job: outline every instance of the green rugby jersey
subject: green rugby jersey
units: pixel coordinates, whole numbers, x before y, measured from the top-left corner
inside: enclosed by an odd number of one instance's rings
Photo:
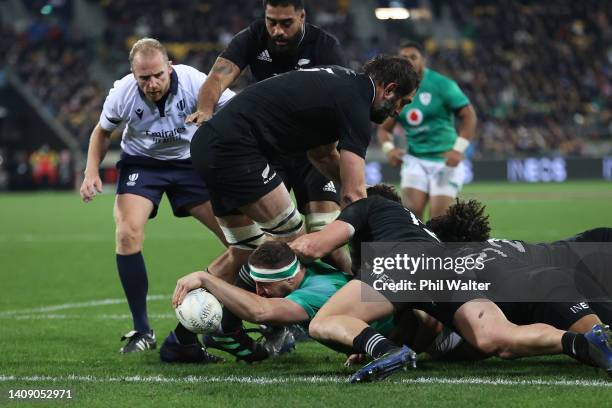
[[[321,307],[342,287],[352,278],[350,276],[320,261],[317,261],[312,264],[306,266],[306,271],[303,281],[297,289],[285,297],[301,306],[307,312],[310,320],[312,319]],[[393,316],[390,316],[371,323],[371,327],[378,331],[383,335],[389,332],[394,326]]]
[[[306,266],[305,276],[300,285],[295,291],[285,297],[299,305],[307,312],[310,319],[312,319],[325,302],[350,280],[350,276],[320,261],[317,261],[312,264]]]
[[[412,102],[404,107],[397,118],[404,130],[407,138],[409,154],[420,158],[437,161],[445,161],[441,154],[451,149],[457,137],[454,121],[454,112],[459,109],[471,103],[455,81],[430,69],[425,69],[424,76],[420,84],[418,92]]]

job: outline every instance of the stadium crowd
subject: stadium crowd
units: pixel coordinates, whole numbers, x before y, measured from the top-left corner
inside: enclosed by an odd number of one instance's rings
[[[461,43],[448,46],[429,44],[431,53],[430,64],[458,81],[462,89],[469,95],[479,115],[480,123],[478,134],[480,154],[504,157],[515,153],[534,154],[550,151],[565,155],[585,155],[602,154],[601,144],[594,143],[590,146],[585,141],[597,142],[610,141],[612,114],[612,31],[612,9],[603,1],[562,2],[552,7],[540,2],[470,0],[450,3],[454,22],[466,40]]]
[[[12,70],[34,95],[42,101],[47,110],[63,124],[69,132],[80,140],[85,145],[91,130],[97,121],[100,104],[103,102],[104,92],[102,86],[90,73],[94,50],[86,41],[70,31],[69,26],[60,20],[48,22],[44,19],[35,19],[22,31],[5,27],[3,40],[6,44],[4,61],[10,66]]]
[[[476,139],[476,157],[498,157],[550,153],[569,155],[602,155],[611,151],[612,95],[612,12],[605,3],[592,0],[581,2],[564,2],[554,9],[535,2],[471,0],[459,3],[449,2],[454,23],[460,31],[462,39],[443,43],[425,40],[430,66],[455,79],[473,102],[480,119]],[[91,64],[102,62],[116,77],[129,69],[124,53],[134,39],[151,35],[167,44],[174,61],[192,65],[206,72],[233,35],[261,14],[261,9],[244,0],[229,3],[218,0],[210,0],[204,3],[159,1],[153,4],[140,1],[108,0],[100,2],[108,23],[99,44],[86,41],[63,18],[39,16],[24,29],[2,28],[2,61],[10,66],[48,108],[85,147],[90,132],[97,120],[107,84],[100,84],[91,73]],[[367,54],[355,39],[347,1],[327,2],[318,0],[307,2],[308,20],[337,35],[351,61],[362,60]],[[395,52],[395,40],[378,46],[389,52]]]

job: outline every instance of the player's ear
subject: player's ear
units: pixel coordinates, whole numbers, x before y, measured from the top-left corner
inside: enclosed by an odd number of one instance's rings
[[[394,96],[394,94],[397,88],[398,88],[398,84],[394,82],[390,82],[390,83],[384,85],[384,89],[383,87],[384,93],[384,97],[387,98]]]
[[[303,22],[305,18],[305,16],[306,14],[304,9],[300,10],[300,11],[298,15],[299,19]]]

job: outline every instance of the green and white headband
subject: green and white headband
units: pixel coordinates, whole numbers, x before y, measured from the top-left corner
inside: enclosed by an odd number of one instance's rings
[[[249,263],[250,272],[250,276],[256,281],[261,282],[274,282],[283,280],[288,279],[294,277],[298,273],[299,269],[299,262],[296,256],[294,259],[289,265],[279,268],[272,269],[256,267]]]

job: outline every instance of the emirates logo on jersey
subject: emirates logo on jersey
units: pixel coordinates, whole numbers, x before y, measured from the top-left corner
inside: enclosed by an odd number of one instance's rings
[[[407,111],[406,116],[406,120],[410,125],[415,126],[419,125],[422,123],[423,119],[423,114],[421,110],[419,109],[414,108]]]

